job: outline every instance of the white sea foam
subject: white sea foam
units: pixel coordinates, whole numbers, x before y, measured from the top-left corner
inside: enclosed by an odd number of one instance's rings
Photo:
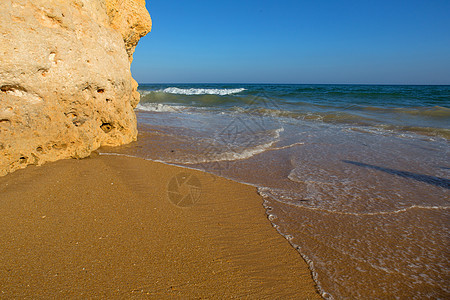
[[[223,96],[232,94],[236,94],[246,90],[245,88],[225,89],[213,89],[199,88],[195,88],[183,89],[175,87],[170,87],[159,91],[166,93],[174,94],[189,95],[218,95]]]
[[[237,150],[235,151],[230,151],[219,153],[215,153],[209,154],[209,153],[202,157],[197,156],[192,159],[187,160],[189,161],[183,160],[176,163],[193,164],[217,162],[243,160],[247,159],[264,152],[268,150],[278,141],[280,137],[280,133],[284,131],[283,127],[276,129],[272,130],[273,140],[266,143],[250,147],[242,151]]]
[[[316,207],[305,204],[295,199],[302,199],[297,193],[291,192],[292,195],[288,196],[284,192],[283,190],[268,188],[269,187],[258,186],[257,190],[260,195],[264,198],[268,198],[281,203],[291,206],[304,208],[309,210],[320,211],[341,215],[365,216],[388,215],[397,214],[406,212],[410,210],[418,209],[429,210],[446,210],[450,209],[450,206],[436,206],[414,205],[414,204],[407,207],[389,211],[365,212],[348,212],[330,209],[328,209],[321,207]]]
[[[270,212],[274,209],[269,205],[269,202],[266,197],[264,197],[262,190],[265,188],[257,187],[260,194],[263,198],[263,207],[265,208],[268,218],[272,225],[277,231],[281,235],[295,248],[307,263],[314,281],[319,292],[325,300],[334,300],[334,297],[326,292],[323,288],[319,280],[319,276],[315,268],[313,260],[306,255],[301,247],[293,242],[294,237],[286,232],[283,231],[281,227],[274,222],[279,217]]]
[[[153,112],[178,112],[185,109],[187,107],[179,106],[174,106],[165,104],[157,103],[140,103],[136,108],[140,110],[148,111]]]
[[[205,153],[203,156],[195,155],[195,157],[177,159],[163,160],[158,160],[150,159],[148,160],[169,164],[173,164],[177,165],[180,164],[187,165],[229,161],[244,160],[252,157],[256,155],[264,152],[271,148],[273,144],[277,142],[281,132],[285,129],[283,128],[279,128],[273,131],[275,138],[274,140],[267,143],[254,146],[246,149],[241,152],[239,151],[230,151],[219,153]],[[110,153],[99,153],[102,155],[116,155],[130,157],[139,157],[124,154]]]
[[[139,94],[140,92],[141,97],[143,97],[154,92],[155,91],[142,90],[138,90]]]
[[[290,148],[297,146],[300,146],[306,144],[303,142],[298,142],[296,143],[295,143],[288,145],[280,147],[276,147],[269,150],[282,150]]]
[[[216,162],[233,161],[240,160],[244,160],[266,151],[273,145],[275,141],[271,141],[271,142],[261,145],[246,149],[241,152],[237,152],[232,151],[214,154],[208,154],[203,157],[196,157],[187,161],[186,160],[182,160],[176,163],[191,164],[195,164]]]

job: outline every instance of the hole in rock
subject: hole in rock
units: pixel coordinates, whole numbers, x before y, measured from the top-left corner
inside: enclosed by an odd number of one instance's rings
[[[103,123],[100,127],[105,133],[109,133],[114,127],[109,123]]]
[[[77,117],[77,113],[72,111],[70,112],[65,113],[66,117],[71,118],[75,118]]]
[[[11,92],[15,91],[15,88],[13,86],[9,85],[3,85],[5,86],[1,86],[0,89],[1,91],[6,93],[7,92]]]
[[[52,148],[58,150],[65,149],[67,148],[67,144],[64,143],[60,144],[59,144],[56,143],[52,145]]]

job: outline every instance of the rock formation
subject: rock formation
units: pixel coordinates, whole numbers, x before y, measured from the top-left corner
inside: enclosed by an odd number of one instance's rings
[[[131,76],[130,67],[134,50],[140,38],[151,30],[151,21],[143,0],[2,0],[0,15],[0,176],[30,164],[38,164],[68,157],[79,158],[85,157],[102,145],[121,145],[135,140],[137,135],[136,118],[133,109],[139,101],[137,84]]]

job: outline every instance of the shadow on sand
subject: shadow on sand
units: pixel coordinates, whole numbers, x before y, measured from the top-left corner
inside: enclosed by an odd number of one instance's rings
[[[450,189],[450,180],[445,178],[438,177],[420,174],[415,173],[411,172],[403,171],[387,168],[382,167],[348,160],[342,160],[343,162],[361,167],[369,168],[385,172],[389,174],[411,179],[440,187],[447,188],[445,189]]]

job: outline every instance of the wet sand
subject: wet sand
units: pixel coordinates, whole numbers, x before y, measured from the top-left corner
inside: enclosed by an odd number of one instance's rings
[[[95,155],[85,160],[64,160],[38,167],[30,167],[0,178],[0,280],[0,296],[8,298],[70,298],[91,297],[95,298],[168,297],[211,298],[227,297],[319,299],[309,269],[296,250],[271,226],[255,188],[200,172],[134,158]],[[193,200],[194,204],[188,207],[176,206],[172,201]],[[188,178],[191,184],[182,184],[173,178]]]

